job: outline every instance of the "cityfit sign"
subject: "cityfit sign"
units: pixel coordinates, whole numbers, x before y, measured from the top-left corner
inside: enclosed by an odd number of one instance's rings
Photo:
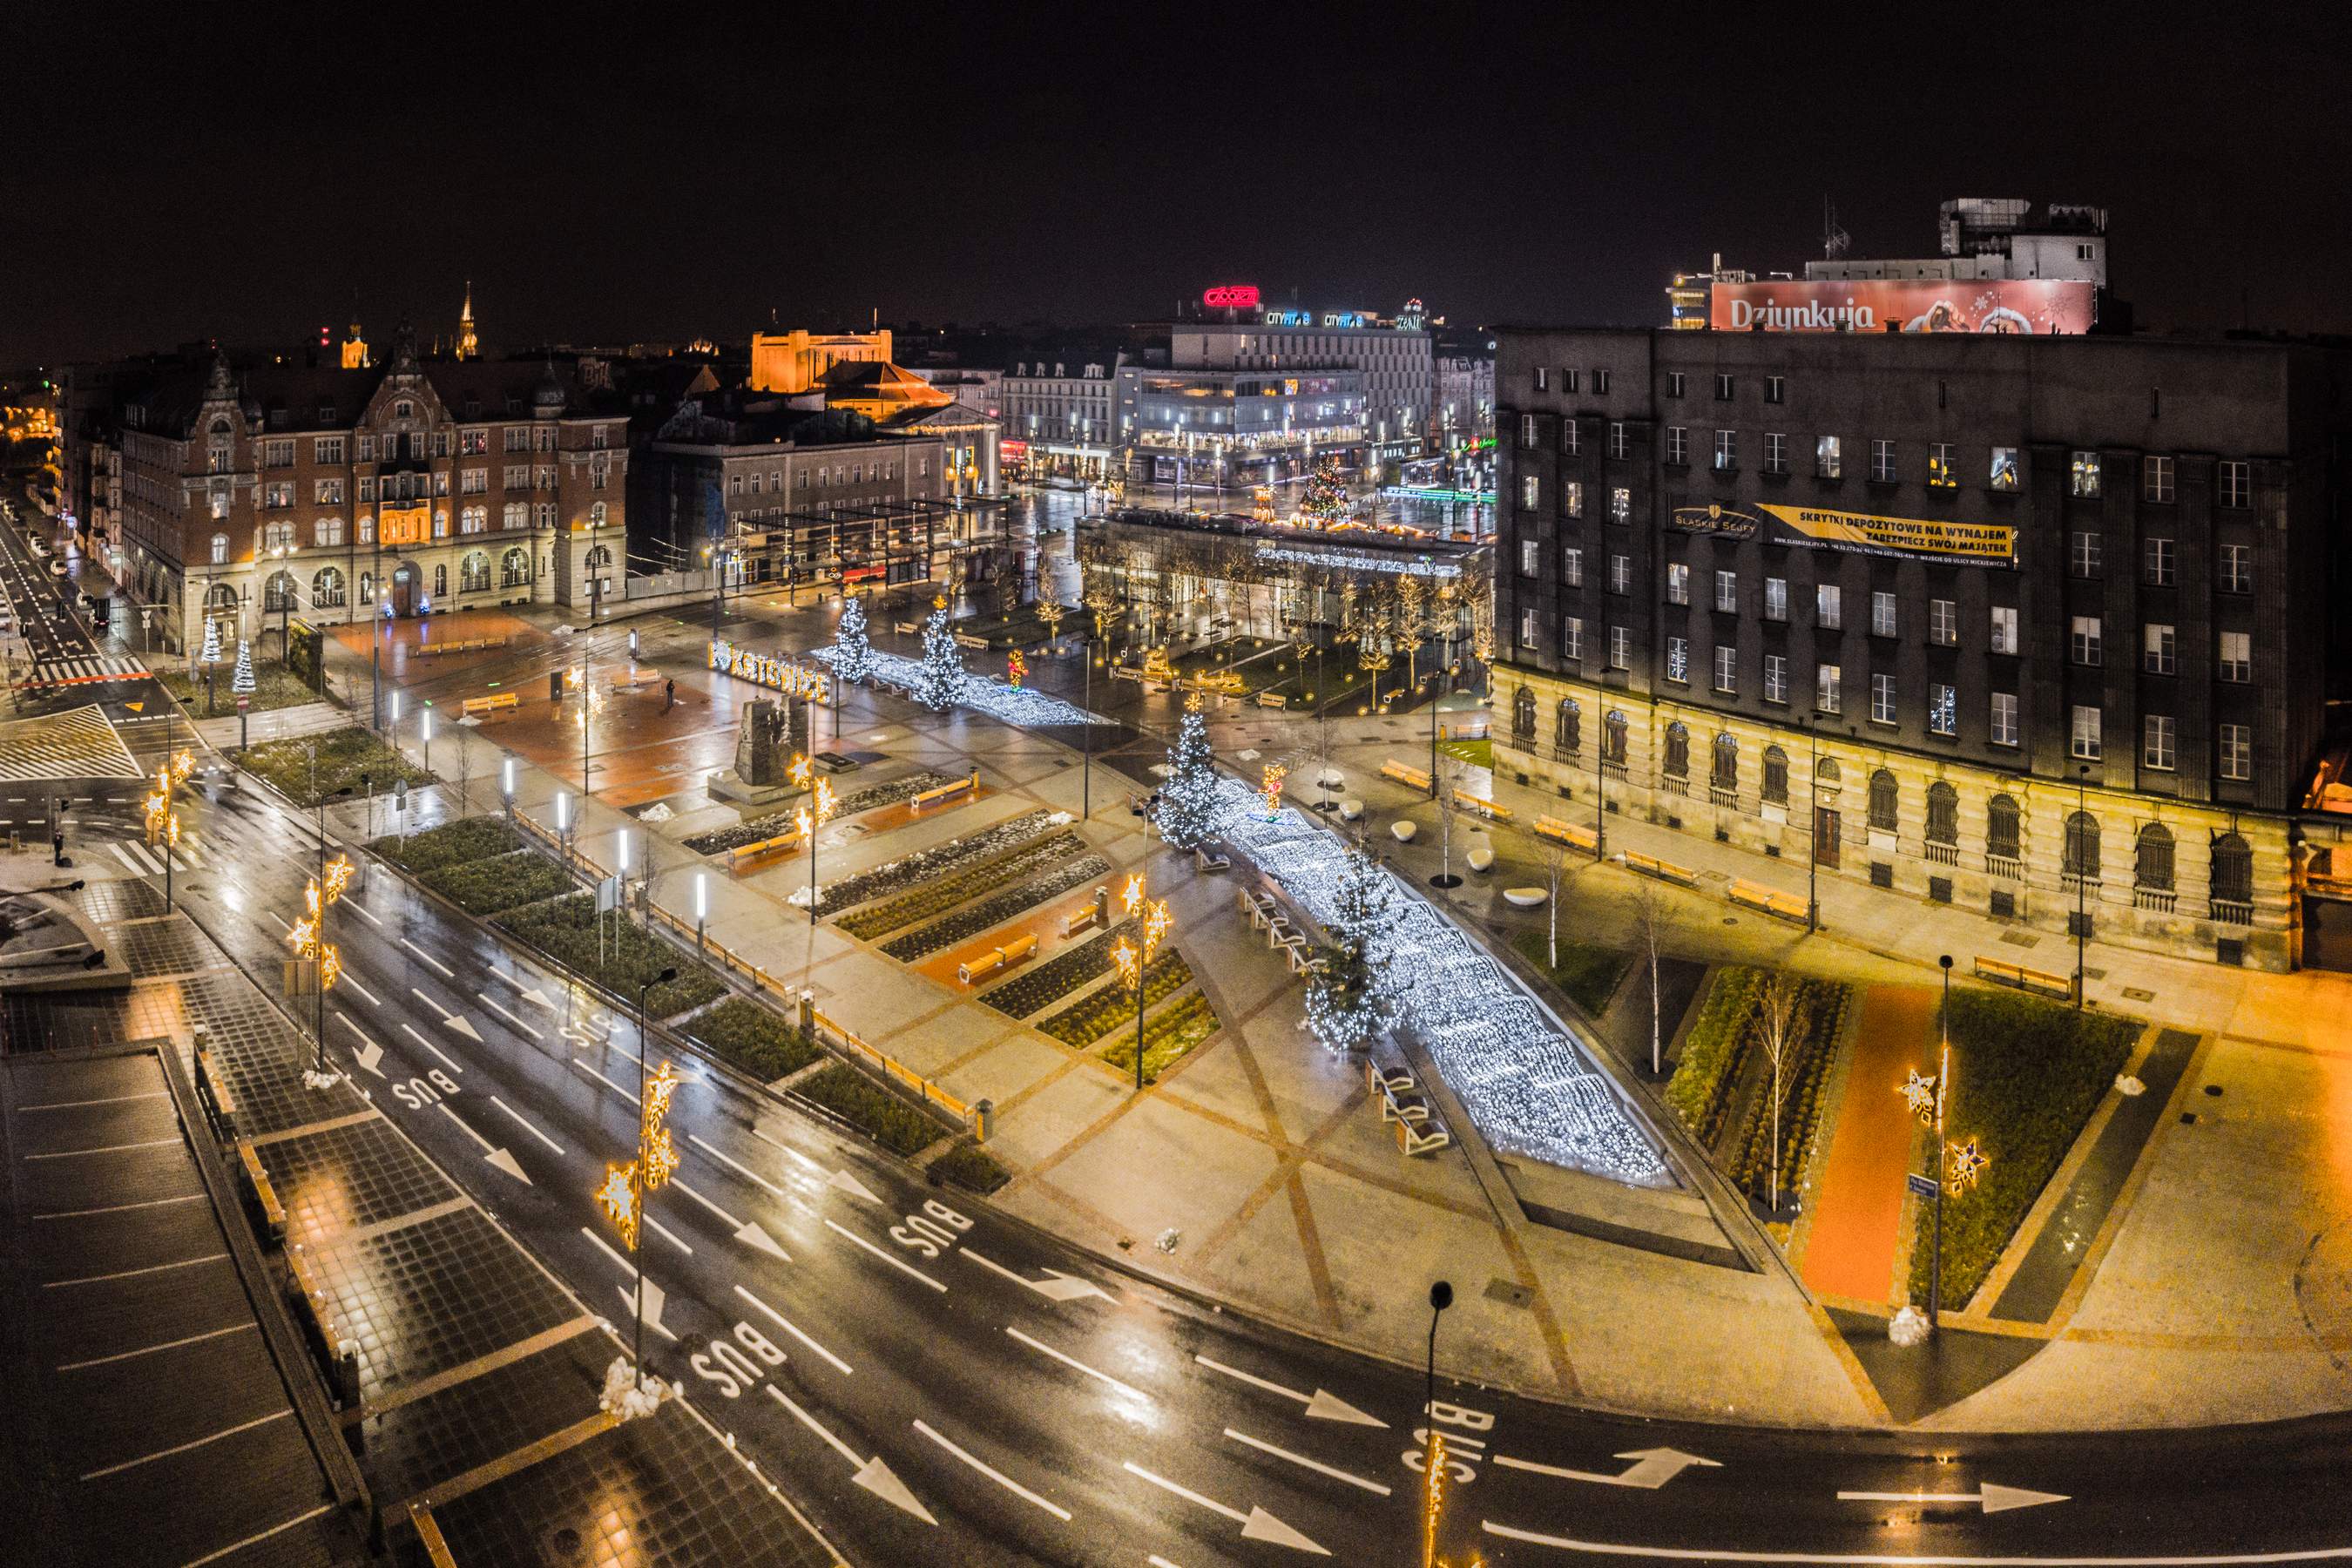
[[[1259,287],[1253,285],[1229,285],[1209,288],[1202,296],[1202,304],[1209,309],[1231,309],[1255,310],[1260,309],[1261,296]]]
[[[2028,334],[2084,333],[2094,325],[2094,285],[2086,281],[2038,279],[1987,280],[1920,279],[1718,283],[1712,287],[1710,325],[1717,331],[1955,331]]]
[[[1372,318],[1362,312],[1348,311],[1290,310],[1267,310],[1264,312],[1264,325],[1301,328],[1360,329],[1370,324]]]

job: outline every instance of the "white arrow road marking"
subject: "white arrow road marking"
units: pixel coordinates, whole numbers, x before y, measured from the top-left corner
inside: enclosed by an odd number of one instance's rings
[[[645,1305],[643,1322],[675,1343],[679,1336],[661,1321],[667,1301],[666,1293],[651,1278],[644,1279]],[[610,1247],[592,1229],[583,1226],[582,1234],[624,1272],[635,1279],[636,1271],[634,1266]],[[625,1305],[634,1311],[637,1305],[632,1286],[621,1286],[619,1291]]]
[[[845,1375],[853,1374],[851,1367],[744,1287],[739,1285],[734,1288],[737,1293],[817,1355],[826,1361]]]
[[[339,903],[362,917],[372,923],[380,927],[382,923],[381,919],[356,900],[347,895],[339,900]]]
[[[346,970],[340,973],[338,984],[349,985],[370,1002],[372,1005],[381,1005],[381,999],[376,996]]]
[[[1150,1403],[1149,1396],[1128,1384],[1093,1368],[1014,1328],[1007,1327],[1008,1335],[1073,1369],[1140,1402]]]
[[[698,1136],[688,1133],[689,1142],[776,1197],[782,1198],[788,1195],[782,1189],[719,1150]]]
[[[482,1042],[482,1037],[469,1021],[446,1008],[417,988],[411,987],[412,994],[436,1012],[445,1025],[478,1044]]]
[[[491,999],[485,994],[478,991],[477,996],[484,1005],[533,1038],[543,1040],[545,1036],[539,1029],[524,1021]]]
[[[1391,1489],[1384,1484],[1370,1480],[1281,1447],[1227,1426],[1223,1434],[1226,1437],[1318,1473],[1384,1497],[1391,1495]]]
[[[757,1224],[744,1222],[689,1185],[681,1178],[672,1176],[670,1184],[709,1211],[730,1227],[735,1239],[785,1262],[791,1261],[788,1254]]]
[[[1015,1495],[1054,1515],[1066,1523],[1072,1520],[1070,1512],[1008,1478],[941,1435],[919,1418],[911,1424],[916,1429],[978,1472],[995,1481]]]
[[[882,1203],[881,1198],[866,1187],[859,1179],[845,1169],[835,1169],[827,1177],[827,1185],[877,1204]],[[826,1174],[825,1166],[811,1157],[755,1128],[749,1129],[754,1137],[776,1149],[813,1173]]]
[[[1494,1457],[1497,1466],[1558,1478],[1599,1484],[1658,1489],[1688,1467],[1720,1468],[1717,1462],[1666,1447],[1617,1453],[1613,1458],[1634,1461],[1625,1471],[1614,1475],[1582,1471],[1523,1460],[1498,1454]]]
[[[852,1482],[930,1525],[938,1522],[888,1468],[878,1453],[870,1460],[861,1461],[848,1446],[826,1429],[772,1383],[764,1384],[768,1393],[856,1469]]]
[[[827,1218],[824,1223],[830,1228],[886,1263],[909,1275],[940,1293],[947,1293],[946,1286],[868,1241]]]
[[[484,1150],[487,1162],[527,1185],[532,1183],[506,1148],[496,1146],[462,1121],[445,1101],[437,1106],[455,1124],[464,1131]]]
[[[2066,1494],[2056,1494],[1985,1482],[1979,1491],[1959,1493],[1840,1491],[1837,1495],[1840,1500],[1909,1502],[1931,1505],[1978,1505],[1986,1515],[2071,1500]]]
[[[1089,1296],[1110,1300],[1108,1293],[1088,1281],[1049,1268],[1044,1270],[1047,1278],[1042,1281],[1034,1281],[968,1247],[958,1249],[965,1258],[1055,1302],[1064,1302]]]
[[[465,1069],[461,1065],[404,1021],[398,1026],[413,1039],[439,1058],[455,1071],[462,1073]]]
[[[1829,1564],[1843,1568],[2250,1568],[2352,1559],[2352,1545],[2280,1552],[2214,1554],[2088,1555],[1919,1555],[1770,1552],[1709,1547],[1678,1548],[1592,1542],[1552,1535],[1484,1521],[1482,1531],[1498,1538],[1601,1556],[1702,1562],[1728,1562],[1766,1564]]]
[[[1319,1388],[1309,1395],[1197,1353],[1194,1361],[1205,1367],[1303,1405],[1310,1417],[1385,1428],[1389,1425]]]
[[[879,1196],[869,1190],[854,1175],[845,1170],[835,1170],[827,1183],[832,1187],[863,1198],[868,1202],[878,1204],[882,1201]]]
[[[383,1048],[366,1036],[344,1013],[338,1011],[335,1016],[362,1041],[362,1046],[354,1054],[355,1061],[360,1068],[381,1079],[385,1077],[379,1065],[383,1054]]]
[[[1317,1555],[1329,1556],[1330,1552],[1260,1507],[1253,1507],[1247,1514],[1192,1490],[1127,1460],[1122,1466],[1128,1472],[1243,1525],[1242,1538],[1272,1542]]]
[[[572,1063],[582,1070],[635,1103],[639,1103],[639,1098],[637,1094],[615,1082],[588,1065],[583,1058],[574,1058]]]
[[[446,978],[454,979],[454,973],[419,947],[413,940],[404,937],[401,941],[403,945],[406,947],[421,960],[441,973]]]
[[[562,1147],[494,1093],[490,1098],[493,1104],[530,1131],[560,1158],[565,1152]]]
[[[554,1011],[555,1005],[533,985],[527,985],[525,981],[503,971],[494,969],[490,972],[497,977],[516,989],[520,995],[545,1009]]]

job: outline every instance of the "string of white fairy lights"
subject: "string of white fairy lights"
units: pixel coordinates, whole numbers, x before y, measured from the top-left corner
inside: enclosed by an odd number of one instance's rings
[[[1087,723],[1090,715],[1073,704],[1027,687],[1013,689],[966,672],[957,702],[1017,727]],[[921,662],[872,648],[867,653],[868,675],[876,680],[910,690],[918,688],[922,669]],[[831,646],[814,650],[807,657],[831,665],[836,650]]]

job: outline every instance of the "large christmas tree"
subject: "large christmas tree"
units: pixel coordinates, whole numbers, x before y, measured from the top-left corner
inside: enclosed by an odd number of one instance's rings
[[[834,668],[840,679],[848,682],[862,682],[870,672],[872,666],[871,648],[866,631],[866,619],[860,598],[852,595],[845,604],[838,627],[835,647]]]
[[[1179,849],[1192,849],[1210,837],[1215,819],[1218,790],[1204,721],[1196,707],[1188,705],[1176,742],[1169,752],[1169,772],[1160,790],[1156,822],[1164,841]]]
[[[257,688],[249,644],[240,638],[232,680],[232,692],[240,695],[253,694]]]
[[[938,602],[923,633],[923,653],[915,697],[933,710],[943,710],[961,700],[966,679],[960,649],[948,628],[948,612],[944,601]]]
[[[1308,1026],[1327,1047],[1339,1052],[1359,1047],[1385,1025],[1391,1012],[1391,994],[1400,983],[1398,976],[1384,974],[1374,955],[1377,942],[1392,921],[1394,894],[1386,872],[1361,850],[1350,849],[1340,873],[1328,929],[1336,945],[1311,977],[1305,1003]]]
[[[1306,482],[1298,508],[1300,516],[1310,522],[1326,525],[1341,520],[1348,510],[1348,493],[1337,459],[1328,457],[1318,461]]]

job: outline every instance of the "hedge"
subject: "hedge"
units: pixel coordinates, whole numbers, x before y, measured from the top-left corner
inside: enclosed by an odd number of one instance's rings
[[[904,895],[852,913],[839,921],[839,929],[860,941],[871,941],[946,911],[971,899],[1081,852],[1084,847],[1076,834],[1065,832],[954,875],[927,883]]]
[[[715,854],[779,836],[795,828],[797,807],[763,816],[684,839],[683,847],[698,854]],[[854,792],[837,803],[835,816],[846,816],[899,802],[949,781],[946,775],[926,770],[893,782]]]
[[[1122,1021],[1131,1026],[1136,1008],[1135,995],[1124,985],[1117,984],[1093,993],[1036,1026],[1042,1032],[1074,1047],[1085,1049]],[[1145,977],[1144,1007],[1149,1007],[1192,982],[1194,974],[1180,952],[1171,948],[1153,961]]]
[[[356,796],[362,793],[362,774],[371,777],[376,795],[391,795],[396,779],[404,778],[413,788],[432,782],[435,775],[412,763],[364,729],[351,727],[313,736],[293,737],[255,745],[237,754],[240,766],[272,784],[293,804],[308,807],[346,787]],[[314,793],[313,748],[316,759]]]
[[[902,1157],[912,1155],[947,1134],[939,1122],[876,1083],[847,1063],[837,1063],[794,1085],[793,1091],[835,1113]]]
[[[683,1033],[714,1049],[725,1061],[764,1082],[772,1082],[805,1067],[824,1054],[772,1010],[748,998],[733,996],[681,1025]]]
[[[1946,1194],[1943,1225],[1943,1304],[1957,1310],[1977,1290],[2127,1059],[2140,1026],[2137,1022],[2006,993],[1963,989],[1951,994],[1952,1090],[1947,1108],[1947,1138],[1962,1145],[1973,1138],[1990,1162],[1969,1191]],[[1932,1255],[1931,1231],[1924,1213],[1909,1268],[1912,1300],[1926,1301]]]
[[[411,836],[386,836],[374,840],[368,847],[383,858],[412,872],[422,874],[449,866],[501,856],[525,847],[525,839],[502,816],[486,816],[460,819]]]
[[[1040,807],[974,833],[939,844],[822,887],[817,909],[820,917],[907,889],[982,856],[996,854],[1046,831],[1055,814]]]
[[[1205,996],[1197,992],[1188,994],[1159,1015],[1146,1018],[1144,1049],[1144,1077],[1146,1083],[1155,1081],[1163,1070],[1216,1032],[1221,1023]],[[1101,1059],[1108,1065],[1133,1072],[1136,1041],[1131,1030],[1115,1033]]]
[[[1664,1090],[1664,1100],[1704,1143],[1711,1143],[1730,1085],[1735,1079],[1762,972],[1749,968],[1731,967],[1720,971],[1697,1019],[1685,1035],[1678,1065]]]
[[[534,849],[524,848],[488,858],[448,864],[425,873],[419,879],[427,888],[452,900],[470,914],[488,915],[566,893],[574,884],[560,865]]]
[[[1780,1121],[1781,1189],[1785,1194],[1791,1186],[1820,1122],[1821,1099],[1839,1032],[1853,995],[1852,988],[1838,982],[1816,979],[1799,979],[1787,1055],[1782,1069],[1782,1112]],[[1769,1056],[1762,1047],[1759,1014],[1756,1015],[1748,1055],[1759,1086],[1746,1126],[1725,1139],[1723,1166],[1733,1184],[1754,1195],[1769,1193],[1773,1136]]]
[[[1009,1017],[1024,1018],[1076,992],[1112,969],[1114,944],[1120,935],[1133,936],[1134,921],[1128,921],[982,994],[981,1002]]]
[[[713,973],[647,934],[617,912],[603,916],[604,958],[600,963],[598,924],[593,894],[583,892],[509,910],[493,918],[492,923],[557,961],[583,973],[634,1005],[639,984],[669,966],[679,970],[674,980],[651,986],[645,1000],[651,1017],[666,1018],[723,994],[726,988]]]
[[[1634,955],[1565,940],[1558,944],[1561,961],[1556,968],[1549,963],[1550,945],[1545,931],[1525,930],[1513,938],[1514,948],[1589,1017],[1598,1020],[1634,962]]]
[[[1003,890],[944,919],[891,940],[880,951],[901,963],[912,963],[971,937],[1084,884],[1109,875],[1111,868],[1106,858],[1090,852],[1076,859],[1068,860],[1021,885]]]
[[[992,1156],[971,1142],[961,1142],[928,1165],[928,1173],[934,1177],[982,1195],[992,1194],[1010,1180],[1010,1172]]]

